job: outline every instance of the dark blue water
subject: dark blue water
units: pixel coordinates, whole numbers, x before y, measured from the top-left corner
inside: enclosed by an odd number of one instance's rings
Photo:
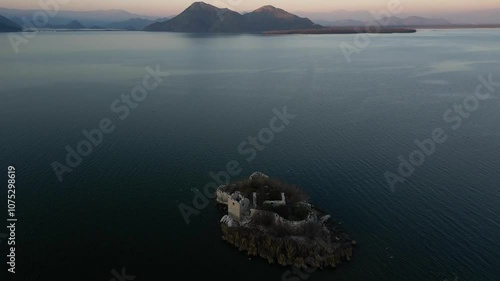
[[[209,278],[252,280],[281,280],[288,269],[247,257],[223,243],[218,223],[220,216],[212,202],[186,224],[177,206],[182,202],[192,206],[193,188],[201,189],[212,180],[208,173],[224,170],[230,160],[238,161],[243,171],[233,179],[243,178],[257,170],[303,187],[315,203],[332,214],[358,242],[353,261],[333,271],[317,271],[306,277],[310,280],[500,280],[500,185],[500,86],[487,100],[483,99],[455,131],[442,114],[474,93],[481,75],[500,82],[500,34],[495,30],[422,31],[416,34],[376,36],[348,62],[342,52],[342,44],[354,45],[354,35],[322,36],[208,36],[131,32],[41,33],[20,48],[20,54],[13,53],[6,35],[0,35],[0,152],[2,181],[6,183],[7,165],[17,167],[17,280],[111,280],[111,270],[126,267],[127,274],[136,276],[136,280],[191,280]],[[51,165],[54,161],[65,163],[66,145],[76,149],[77,143],[85,139],[81,131],[96,129],[103,118],[109,118],[116,128],[59,183]],[[398,183],[393,193],[384,176],[385,171],[397,173],[400,154],[407,158],[417,147],[413,141],[429,139],[436,128],[444,129],[447,138],[404,183]],[[268,126],[274,110],[285,108],[297,117],[249,162],[238,151],[238,145]],[[123,121],[109,106],[142,82],[148,65],[170,73]],[[1,244],[2,276],[6,276],[6,242]],[[286,275],[287,280],[306,280],[298,275]],[[6,199],[6,188],[1,188],[0,196]],[[2,209],[0,218],[3,223],[7,217]]]

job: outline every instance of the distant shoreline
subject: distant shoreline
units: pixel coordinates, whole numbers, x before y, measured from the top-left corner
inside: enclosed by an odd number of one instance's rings
[[[390,34],[395,33],[416,33],[417,31],[416,29],[406,28],[380,28],[377,30],[370,30],[375,28],[348,27],[340,27],[338,28],[330,28],[312,29],[290,30],[267,31],[262,33],[268,35],[278,35],[301,34],[309,34],[313,35],[318,34],[347,34],[370,33]]]
[[[380,28],[377,30],[376,26],[340,27],[328,27],[319,29],[295,30],[288,30],[266,31],[261,34],[274,35],[302,34],[346,34],[369,33],[387,34],[398,33],[415,33],[419,30],[438,29],[489,29],[500,28],[500,25],[453,25],[449,26],[431,25],[426,26],[415,26],[393,27],[388,27]]]

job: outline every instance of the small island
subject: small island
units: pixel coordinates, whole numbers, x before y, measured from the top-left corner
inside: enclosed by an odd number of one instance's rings
[[[273,179],[262,173],[256,171],[247,179],[218,187],[216,198],[219,208],[224,215],[220,221],[222,230],[222,238],[229,243],[250,256],[260,256],[272,264],[277,263],[283,266],[295,266],[301,268],[334,268],[343,262],[352,260],[353,247],[356,243],[340,228],[339,224],[334,223],[329,215],[309,203],[307,196],[299,187]]]

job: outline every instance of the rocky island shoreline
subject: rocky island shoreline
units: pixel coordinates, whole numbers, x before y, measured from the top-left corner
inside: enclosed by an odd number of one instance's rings
[[[343,262],[352,260],[353,248],[356,243],[337,223],[333,222],[329,215],[309,203],[307,196],[299,187],[279,181],[259,172],[255,172],[248,179],[220,186],[217,191],[217,200],[218,206],[223,215],[221,220],[222,238],[229,243],[250,256],[259,256],[267,260],[271,264],[275,263],[285,266],[295,266],[301,268],[334,268]]]

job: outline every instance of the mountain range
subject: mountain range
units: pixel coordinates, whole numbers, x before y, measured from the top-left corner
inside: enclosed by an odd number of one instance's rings
[[[222,9],[202,2],[195,2],[180,14],[172,19],[147,26],[144,30],[149,31],[189,32],[192,33],[256,33],[275,30],[308,29],[312,29],[321,27],[310,20],[306,18],[302,18],[272,6],[264,6],[252,12],[243,14],[230,10],[226,8]]]
[[[105,28],[114,29],[118,29],[132,31],[141,31],[146,27],[154,23],[168,20],[170,18],[161,18],[152,20],[148,19],[140,18],[133,18],[123,21],[115,22],[108,24],[104,26]]]
[[[95,11],[60,11],[52,17],[49,17],[49,22],[39,28],[60,29],[105,29],[136,30],[143,30],[146,26],[159,21],[164,21],[168,19],[167,17],[161,18],[135,14],[122,10],[99,10]],[[32,20],[35,13],[40,12],[37,10],[24,10],[0,8],[0,15],[1,15],[20,26],[34,26]]]
[[[452,26],[452,23],[444,19],[436,18],[428,18],[413,16],[404,18],[396,17],[386,17],[379,20],[380,23],[384,23],[384,26],[391,27],[415,27],[438,26]],[[327,21],[321,20],[317,20],[316,22],[325,26],[336,27],[350,27],[354,26],[377,25],[377,21],[374,20],[368,21],[352,20],[351,19],[347,20]]]
[[[439,20],[444,20],[454,24],[461,25],[474,24],[472,25],[485,24],[493,25],[496,24],[500,24],[500,9],[489,9],[487,10],[472,10],[464,12],[454,11],[434,13],[430,12],[422,12],[419,17],[427,19],[430,21]],[[369,11],[361,10],[347,11],[349,10],[336,10],[338,11],[326,12],[307,12],[297,11],[293,13],[303,17],[307,17],[319,24],[333,26],[345,26],[341,21],[354,21],[366,23],[374,20],[374,16]],[[396,16],[403,19],[415,16],[416,15],[403,12],[403,13],[394,16]],[[425,24],[429,26],[433,24]]]
[[[223,9],[201,2],[196,2],[177,16],[169,19],[169,17],[159,18],[131,13],[121,10],[71,11],[58,11],[43,28],[56,29],[84,29],[168,31],[206,33],[256,33],[285,30],[312,30],[324,27],[338,28],[345,27],[359,27],[374,23],[374,17],[370,12],[361,10],[355,11],[340,10],[332,12],[319,12],[314,13],[300,12],[293,14],[271,6],[264,6],[252,12],[240,13],[227,9]],[[403,13],[395,17],[381,19],[389,24],[385,27],[394,28],[447,27],[475,27],[470,25],[483,25],[487,24],[496,25],[500,24],[500,9],[495,10],[481,10],[466,12],[452,12],[436,14],[426,14],[425,18]],[[0,8],[0,32],[7,32],[18,31],[40,10],[24,10]]]
[[[72,21],[66,24],[58,24],[60,25],[49,24],[45,27],[47,28],[54,29],[70,29],[72,30],[85,29],[86,27],[82,25],[79,21],[75,20]]]
[[[426,18],[414,16],[405,18],[393,17],[386,17],[379,20],[379,22],[384,22],[387,26],[396,27],[405,27],[412,26],[410,27],[429,26],[449,26],[454,24],[446,20],[437,18]],[[375,24],[375,20],[367,23],[370,24]]]
[[[155,20],[157,17],[136,14],[121,10],[107,10],[85,11],[67,11],[61,10],[49,18],[49,25],[64,25],[69,23],[75,19],[85,26],[106,26],[111,23],[124,21],[135,18],[140,18],[148,20]],[[0,8],[0,14],[14,21],[20,25],[24,24],[22,20],[23,17],[29,20],[32,20],[35,13],[39,12],[46,13],[42,10],[24,10],[14,9]]]
[[[394,16],[389,18],[387,17],[380,19],[379,18],[379,22],[383,22],[388,24],[385,26],[394,27],[408,27],[441,26],[450,26],[454,24],[449,21],[442,18],[428,18],[416,16],[400,17],[396,17]],[[376,20],[372,17],[365,14],[360,11],[354,12],[347,13],[343,16],[339,16],[339,18],[335,20],[331,20],[319,19],[314,20],[315,23],[331,27],[343,27],[364,26],[368,24],[372,25],[376,24]],[[354,16],[358,15],[357,19],[347,18],[343,18],[347,15]]]

